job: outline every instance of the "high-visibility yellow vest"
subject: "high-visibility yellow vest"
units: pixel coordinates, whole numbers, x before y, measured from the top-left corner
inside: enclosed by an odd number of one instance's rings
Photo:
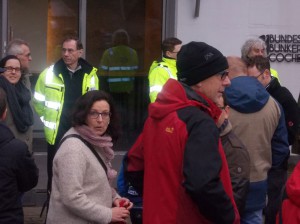
[[[62,74],[56,75],[54,74],[53,69],[54,65],[47,68],[40,74],[36,84],[35,89],[33,101],[33,105],[35,110],[40,117],[41,121],[43,122],[46,141],[51,145],[55,144],[55,140],[57,135],[58,129],[60,122],[60,118],[64,102],[65,87],[63,78]],[[99,81],[97,75],[97,69],[93,68],[89,74],[85,73],[84,76],[82,86],[82,95],[89,91],[99,89]]]
[[[150,101],[151,103],[155,101],[158,93],[162,90],[163,86],[167,81],[170,78],[178,80],[177,79],[177,75],[176,60],[174,59],[167,58],[163,57],[161,62],[155,61],[152,64],[149,71],[149,77],[148,75],[149,83],[149,93]]]
[[[271,68],[270,71],[272,76],[277,78],[279,80],[277,81],[281,81],[279,79],[278,73],[275,69]]]
[[[110,92],[120,93],[124,92],[129,93],[134,89],[135,76],[138,69],[138,58],[137,54],[135,50],[127,46],[123,45],[119,45],[108,49],[104,52],[100,62],[99,71],[99,75],[105,77],[108,83]]]

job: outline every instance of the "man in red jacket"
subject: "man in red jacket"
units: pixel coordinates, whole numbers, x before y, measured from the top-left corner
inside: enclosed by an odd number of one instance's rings
[[[149,115],[144,126],[143,132],[128,153],[126,177],[137,190],[143,190],[143,224],[164,223],[223,223],[239,223],[239,215],[234,201],[227,163],[219,137],[219,133],[216,123],[222,111],[215,104],[222,95],[226,86],[231,85],[228,76],[228,64],[226,58],[216,49],[202,42],[190,42],[182,47],[177,57],[178,81],[169,79],[159,94],[156,101],[149,106]],[[142,186],[139,180],[143,180]]]

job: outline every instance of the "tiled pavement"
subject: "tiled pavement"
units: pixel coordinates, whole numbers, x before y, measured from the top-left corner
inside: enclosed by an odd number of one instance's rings
[[[34,206],[30,207],[24,207],[24,224],[44,224],[45,222],[45,211],[42,217],[40,217],[40,215],[42,207],[37,207]]]

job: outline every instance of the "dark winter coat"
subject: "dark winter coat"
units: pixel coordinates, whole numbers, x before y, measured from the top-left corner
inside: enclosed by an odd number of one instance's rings
[[[296,101],[293,96],[287,88],[280,85],[280,84],[278,80],[279,79],[273,78],[269,84],[266,88],[266,89],[272,97],[280,103],[284,112],[285,117],[285,121],[288,132],[288,141],[291,146],[294,142],[296,137],[298,125],[299,125],[298,110],[298,106]]]
[[[231,180],[232,187],[235,201],[239,211],[240,215],[243,213],[249,188],[250,178],[250,159],[249,154],[245,145],[241,141],[235,134],[232,130],[232,127],[230,121],[220,135],[222,143],[225,153],[228,164]]]
[[[33,159],[28,150],[27,145],[23,142],[15,138],[9,128],[2,123],[0,123],[0,193],[0,224],[23,224],[24,220],[23,216],[23,212],[21,198],[21,193],[28,191],[37,185],[38,179],[38,169]]]

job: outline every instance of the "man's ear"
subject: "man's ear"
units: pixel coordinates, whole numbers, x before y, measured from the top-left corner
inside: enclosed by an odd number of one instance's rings
[[[271,77],[271,73],[270,70],[266,69],[265,72],[265,74]]]
[[[200,91],[202,84],[203,83],[199,82],[198,83],[190,87],[192,88],[192,89],[196,91]]]
[[[171,57],[172,56],[170,51],[166,51],[166,55],[167,57]]]
[[[224,110],[226,111],[227,117],[228,118],[230,112],[230,108],[227,104],[227,107],[226,105]]]
[[[82,57],[83,53],[83,49],[81,49],[77,52],[79,52],[79,56]]]

